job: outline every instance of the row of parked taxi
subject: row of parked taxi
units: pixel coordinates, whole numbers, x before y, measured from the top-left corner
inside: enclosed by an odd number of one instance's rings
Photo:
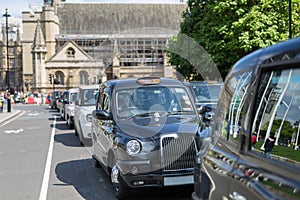
[[[130,190],[148,187],[165,187],[194,184],[193,199],[236,199],[240,200],[251,199],[300,199],[300,156],[298,146],[300,127],[299,123],[300,111],[300,38],[297,38],[258,50],[246,56],[236,63],[228,74],[224,83],[208,82],[183,82],[173,79],[154,77],[146,77],[107,81],[99,85],[86,88],[79,88],[74,105],[74,114],[73,121],[75,132],[79,137],[82,144],[92,146],[92,157],[96,167],[101,167],[110,177],[115,190],[116,197],[120,199],[130,199]],[[269,140],[275,144],[267,156],[264,144]],[[294,143],[292,147],[279,142],[284,138],[290,138]],[[68,121],[67,111],[62,111],[62,116]]]
[[[52,109],[57,109],[59,112],[62,119],[66,121],[67,124],[70,129],[75,129],[75,135],[79,136],[80,142],[82,146],[91,146],[91,113],[95,108],[98,92],[98,85],[90,85],[86,86],[81,86],[78,88],[72,88],[68,90],[62,91],[53,91],[51,100],[50,105]]]

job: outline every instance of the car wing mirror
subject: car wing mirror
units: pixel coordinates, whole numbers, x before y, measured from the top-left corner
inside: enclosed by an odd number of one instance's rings
[[[204,114],[207,110],[207,106],[205,105],[201,105],[201,106],[197,108],[198,113],[200,114]]]
[[[101,120],[111,120],[112,118],[111,114],[106,112],[107,111],[101,110],[94,110],[92,113],[94,118]]]

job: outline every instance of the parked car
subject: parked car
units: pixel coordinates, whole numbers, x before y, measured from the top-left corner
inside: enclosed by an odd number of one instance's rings
[[[66,90],[64,91],[63,91],[60,98],[59,99],[59,106],[58,106],[61,118],[64,120],[66,119],[65,105],[68,103],[69,91],[70,90]]]
[[[58,109],[57,102],[57,101],[59,98],[59,91],[52,91],[51,94],[51,98],[50,105],[51,109]]]
[[[202,115],[203,119],[209,124],[212,124],[215,113],[216,107],[219,100],[220,93],[223,85],[223,82],[213,81],[193,81],[191,82],[184,82],[186,86],[190,89],[193,95],[198,112]]]
[[[116,196],[121,199],[129,197],[131,188],[156,187],[165,187],[169,186],[193,184],[193,169],[196,152],[199,148],[196,138],[200,137],[200,131],[206,129],[202,125],[190,92],[180,81],[172,79],[153,77],[138,78],[118,80],[111,80],[101,84],[99,89],[99,93],[95,111],[93,111],[92,124],[92,157],[94,158],[96,167],[104,166],[102,167],[111,177],[111,181],[115,189]]]
[[[75,102],[78,97],[78,88],[71,88],[73,89],[69,89],[69,91],[67,99],[68,99],[65,105],[65,111],[66,121],[69,128],[72,129],[74,128],[74,118]]]
[[[212,134],[212,142],[202,145],[208,147],[197,154],[194,177],[195,183],[193,199],[254,199],[258,200],[281,199],[300,199],[300,151],[296,149],[299,144],[300,94],[300,37],[258,50],[244,57],[238,61],[227,75],[217,108]],[[290,138],[290,145],[280,145],[280,139]]]
[[[81,145],[86,146],[91,146],[91,127],[92,111],[95,110],[96,101],[98,93],[98,85],[89,85],[85,86],[80,86],[78,90],[78,97],[76,101],[75,100],[74,119],[74,123],[75,135],[79,136],[79,138]]]
[[[20,103],[21,101],[21,94],[19,93],[14,93],[13,98],[14,103]]]
[[[63,91],[58,91],[58,98],[56,100],[56,104],[57,108],[56,109],[60,112],[62,105],[62,99]]]

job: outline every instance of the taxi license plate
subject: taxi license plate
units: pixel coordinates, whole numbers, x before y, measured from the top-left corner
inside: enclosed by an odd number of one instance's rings
[[[194,180],[193,175],[188,175],[190,176],[184,176],[168,177],[164,177],[164,186],[171,186],[180,185],[193,184],[194,182]]]

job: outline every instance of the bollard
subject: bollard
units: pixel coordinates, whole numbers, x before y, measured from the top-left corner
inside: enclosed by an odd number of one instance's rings
[[[7,112],[11,112],[11,97],[9,93],[8,92],[7,101]]]

